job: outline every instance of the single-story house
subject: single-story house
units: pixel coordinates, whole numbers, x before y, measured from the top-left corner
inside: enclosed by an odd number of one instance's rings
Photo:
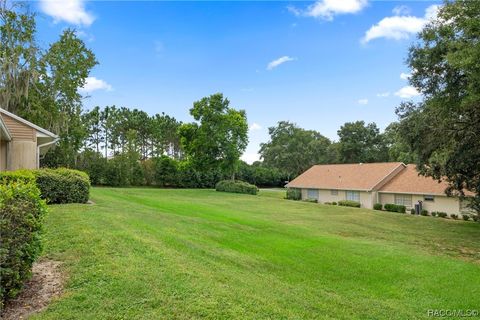
[[[409,209],[414,208],[415,204],[422,202],[422,208],[430,211],[442,211],[451,214],[457,214],[466,210],[465,205],[458,197],[448,197],[445,193],[447,182],[439,182],[429,177],[419,176],[415,165],[398,162],[382,163],[337,164],[315,165],[289,183],[285,187],[301,189],[302,199],[316,199],[319,203],[332,202],[337,202],[341,200],[350,200],[359,202],[362,207],[372,209],[375,203],[404,205]]]
[[[58,140],[58,136],[12,113],[0,108],[0,171],[23,169],[34,169],[39,167],[39,163],[40,157],[44,155]]]

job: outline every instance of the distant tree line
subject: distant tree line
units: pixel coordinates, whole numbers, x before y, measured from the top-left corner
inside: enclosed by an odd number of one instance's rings
[[[264,165],[279,169],[284,170],[288,177],[293,178],[315,164],[342,163],[359,163],[401,161],[407,163],[415,163],[415,156],[408,145],[402,139],[399,133],[399,123],[394,122],[387,127],[382,134],[375,123],[366,124],[364,121],[348,122],[341,126],[337,133],[340,139],[336,142],[331,140],[314,130],[306,130],[289,121],[281,121],[274,127],[269,127],[270,140],[266,143],[261,144],[260,153]]]

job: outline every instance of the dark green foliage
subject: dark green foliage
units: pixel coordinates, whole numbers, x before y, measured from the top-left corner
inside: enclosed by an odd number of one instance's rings
[[[470,216],[467,214],[462,214],[462,217],[464,221],[469,221],[470,220]]]
[[[339,206],[344,206],[360,208],[361,206],[360,202],[348,200],[342,200],[338,201],[338,203]]]
[[[363,121],[358,121],[354,122],[348,122],[343,125],[337,133],[340,138],[338,145],[339,145],[339,152],[340,162],[347,163],[374,162],[379,162],[388,161],[388,149],[386,146],[384,139],[375,123],[371,123],[367,124]]]
[[[268,167],[261,163],[255,163],[250,165],[240,160],[238,171],[236,176],[240,180],[256,185],[260,187],[284,187],[286,180],[288,180],[288,175],[281,170],[272,167]]]
[[[301,189],[295,188],[287,188],[286,193],[286,199],[295,200],[301,200]]]
[[[331,148],[331,141],[327,138],[316,131],[312,130],[306,130],[297,126],[296,124],[286,121],[279,121],[277,126],[269,128],[270,141],[266,143],[261,143],[260,153],[266,166],[277,168],[286,172],[289,177],[294,177],[300,174],[313,165],[317,164],[334,162],[337,158]]]
[[[373,208],[376,210],[381,210],[383,209],[383,205],[380,203],[375,203]]]
[[[79,170],[87,173],[90,179],[91,185],[103,185],[107,184],[106,177],[107,165],[108,167],[107,159],[100,154],[94,151],[87,149],[78,155],[77,163],[75,169]]]
[[[41,252],[41,248],[40,236],[43,218],[46,213],[46,208],[45,201],[40,198],[40,191],[33,182],[27,183],[19,179],[15,182],[11,182],[7,184],[0,183],[0,241],[1,245],[0,250],[0,314],[5,300],[16,296],[26,280],[30,277],[32,265]],[[26,180],[31,179],[26,176]]]
[[[223,180],[218,182],[215,186],[216,191],[224,192],[239,193],[256,195],[258,192],[258,188],[254,185],[241,181],[235,180]]]
[[[434,211],[433,211],[430,213],[432,217],[436,217],[438,214],[438,212]]]
[[[422,216],[428,216],[428,210],[424,209],[422,209],[420,213]]]
[[[413,207],[410,211],[411,214],[414,215],[416,214],[415,208],[414,210]]]
[[[479,215],[473,215],[472,217],[473,221],[477,222],[480,221],[480,219]]]
[[[152,159],[155,168],[154,179],[156,185],[162,187],[172,187],[179,186],[178,179],[178,175],[177,162],[173,159],[166,156],[161,157]]]
[[[337,202],[332,202],[332,205],[337,205]]]
[[[443,218],[447,218],[448,216],[449,215],[445,212],[437,212],[437,216]]]
[[[423,99],[419,104],[404,103],[396,110],[401,120],[399,134],[416,156],[416,163],[420,173],[438,180],[446,178],[449,183],[448,194],[463,195],[465,190],[470,190],[476,195],[471,203],[473,209],[480,212],[480,117],[480,64],[478,63],[480,55],[480,30],[479,25],[480,1],[447,1],[440,9],[434,21],[426,25],[419,35],[419,41],[410,48],[407,62],[412,71],[410,82],[423,95]]]
[[[385,204],[384,207],[385,210],[391,212],[393,212],[406,213],[406,207],[402,205],[390,204]]]
[[[459,219],[458,218],[458,215],[456,214],[450,214],[450,217],[455,220]]]
[[[41,193],[41,197],[47,201],[47,203],[85,203],[89,200],[90,182],[89,178],[86,173],[76,170],[61,168],[57,169],[46,169],[34,170],[33,172],[36,178],[36,183]]]
[[[313,203],[318,203],[318,200],[316,199],[305,199],[302,201]]]

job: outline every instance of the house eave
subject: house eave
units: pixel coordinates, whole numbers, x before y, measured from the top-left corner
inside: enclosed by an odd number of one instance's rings
[[[0,108],[0,113],[2,113],[32,128],[45,135],[54,139],[57,139],[58,137],[57,135],[51,132],[32,123],[4,109]]]

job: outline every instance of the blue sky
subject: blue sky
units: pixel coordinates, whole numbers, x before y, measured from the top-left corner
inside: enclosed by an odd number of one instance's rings
[[[191,121],[188,111],[194,101],[219,91],[229,98],[233,107],[246,109],[250,126],[250,143],[243,158],[250,162],[257,159],[258,144],[268,141],[268,128],[283,120],[288,120],[308,129],[314,129],[336,141],[338,128],[347,121],[363,120],[377,123],[382,129],[396,119],[394,111],[402,100],[418,99],[418,93],[408,85],[408,70],[405,63],[408,48],[415,39],[415,35],[435,12],[438,2],[343,0],[322,0],[315,2],[231,2],[93,1],[70,0],[31,2],[38,13],[38,39],[43,47],[56,40],[64,28],[73,27],[95,53],[99,62],[92,72],[83,91],[88,97],[83,104],[87,107],[113,105],[139,108],[151,114],[164,112],[182,121]]]

